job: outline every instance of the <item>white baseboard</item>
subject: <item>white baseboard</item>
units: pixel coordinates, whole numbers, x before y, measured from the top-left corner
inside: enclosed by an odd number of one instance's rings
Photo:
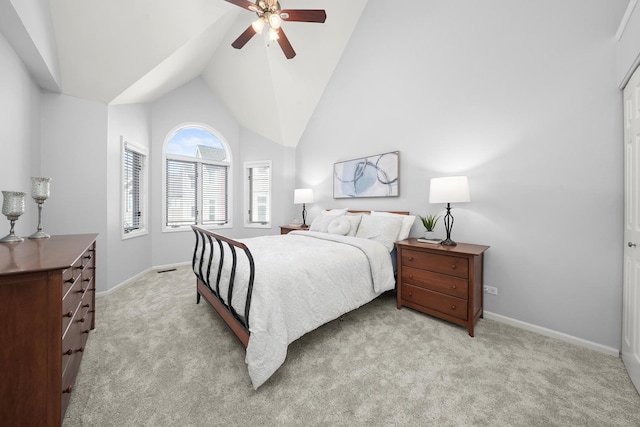
[[[586,340],[560,332],[511,318],[501,315],[485,311],[484,312],[484,318],[493,320],[536,333],[563,341],[569,343],[594,350],[611,356],[620,357],[620,350],[615,348],[603,345]]]
[[[108,295],[118,290],[122,289],[126,287],[135,281],[149,272],[167,270],[179,267],[186,265],[190,265],[191,261],[184,262],[171,264],[169,264],[151,267],[141,272],[121,283],[106,291],[96,292],[96,297]]]

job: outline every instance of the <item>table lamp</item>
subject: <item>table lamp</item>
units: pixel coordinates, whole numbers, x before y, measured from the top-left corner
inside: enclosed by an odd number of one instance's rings
[[[454,220],[450,212],[451,208],[450,203],[470,202],[470,196],[467,176],[454,176],[450,177],[431,178],[430,187],[429,203],[447,203],[447,211],[444,220],[446,231],[446,239],[441,242],[441,245],[448,246],[456,246],[456,242],[451,239],[451,232]]]
[[[313,203],[314,200],[313,195],[313,189],[294,189],[294,204],[302,204],[302,218],[303,220],[302,227],[307,227],[306,220],[306,203]]]

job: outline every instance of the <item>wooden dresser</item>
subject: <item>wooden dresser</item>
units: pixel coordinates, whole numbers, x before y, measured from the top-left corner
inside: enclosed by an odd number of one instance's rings
[[[96,234],[56,236],[36,240],[26,239],[20,243],[0,244],[0,349],[0,419],[4,426],[60,426],[71,395],[89,331],[94,328],[95,296]]]
[[[479,245],[460,243],[452,247],[438,244],[420,243],[414,238],[396,242],[398,271],[397,278],[397,307],[406,306],[417,310],[466,327],[470,336],[474,336],[474,324],[483,315],[483,253],[490,247]]]

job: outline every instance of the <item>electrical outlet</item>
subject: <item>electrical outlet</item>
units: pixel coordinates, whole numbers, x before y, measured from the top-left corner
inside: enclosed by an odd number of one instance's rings
[[[489,294],[496,295],[498,294],[498,289],[495,287],[488,286],[484,286],[484,292]]]

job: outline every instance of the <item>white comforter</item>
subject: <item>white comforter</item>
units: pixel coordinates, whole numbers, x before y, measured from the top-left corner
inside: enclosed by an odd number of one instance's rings
[[[251,251],[255,264],[255,277],[249,317],[250,335],[246,353],[246,361],[253,387],[257,389],[284,363],[289,344],[306,333],[370,301],[385,291],[393,289],[395,281],[389,252],[383,245],[372,240],[307,231],[290,233],[286,235],[268,236],[241,240]],[[244,315],[248,264],[240,250],[232,303],[237,312]],[[226,290],[221,289],[221,296],[227,301]],[[229,283],[224,278],[229,272],[224,272],[222,283]]]

